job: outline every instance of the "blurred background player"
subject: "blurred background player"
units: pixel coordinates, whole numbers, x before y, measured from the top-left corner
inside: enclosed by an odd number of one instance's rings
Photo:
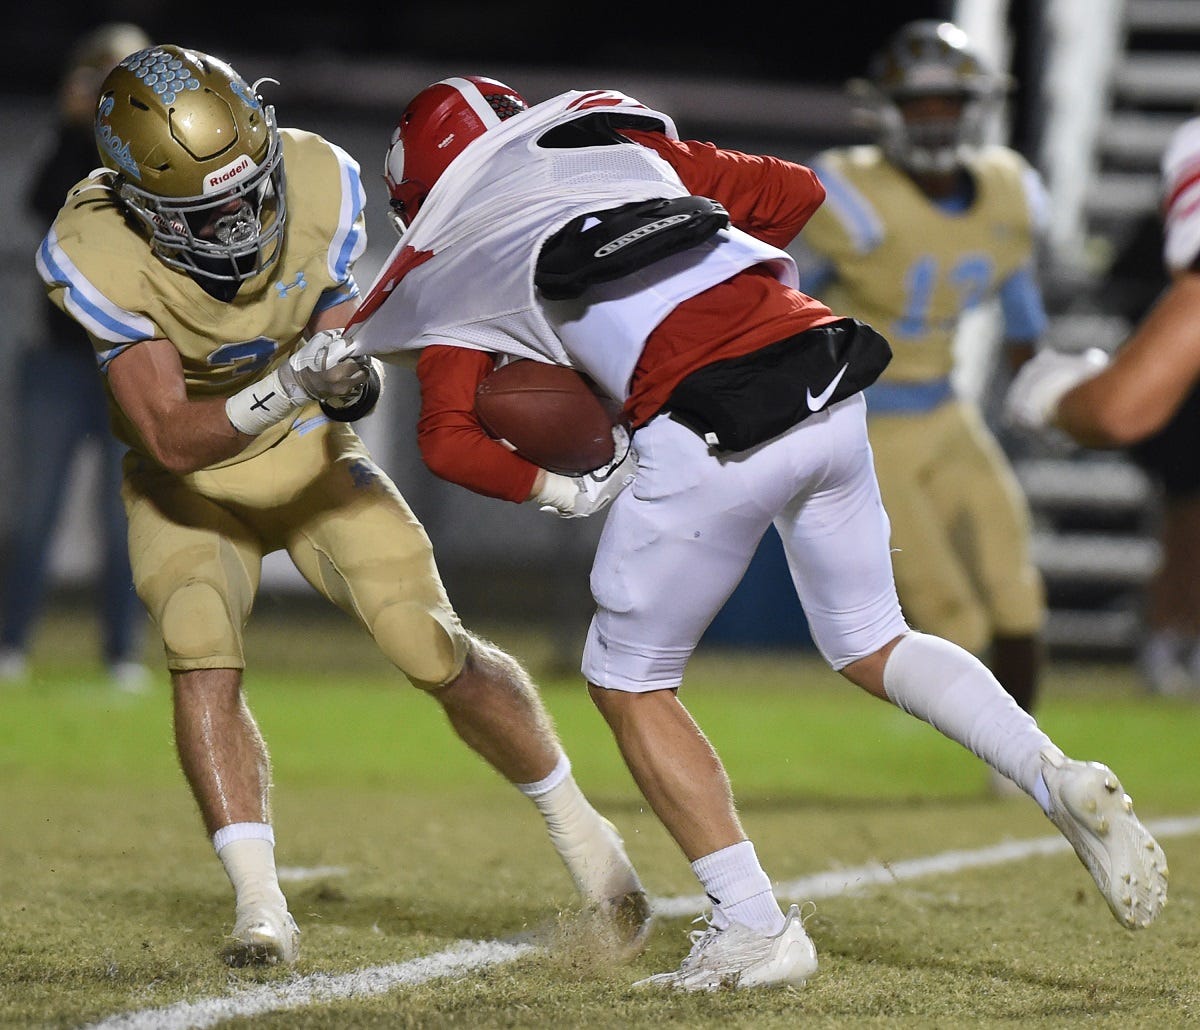
[[[895,357],[878,382],[867,391],[869,435],[884,504],[891,521],[894,569],[901,603],[912,626],[952,641],[983,658],[1023,710],[1034,712],[1041,670],[1045,591],[1031,553],[1031,518],[1023,492],[977,401],[956,388],[956,338],[965,314],[997,297],[1001,305],[1005,349],[1014,368],[1027,358],[1048,324],[1034,266],[1045,201],[1039,177],[1027,162],[1009,147],[984,144],[985,128],[1008,83],[989,69],[961,30],[951,23],[920,19],[901,28],[871,62],[867,90],[875,102],[880,124],[879,143],[824,151],[812,163],[828,195],[793,247],[802,268],[800,289],[876,327],[890,340]],[[1012,794],[1014,786],[993,774],[993,791]],[[978,361],[988,339],[967,340]]]
[[[1141,461],[1151,460],[1165,470],[1174,463],[1173,482],[1164,507],[1163,560],[1174,559],[1180,568],[1160,571],[1152,588],[1149,624],[1152,634],[1141,657],[1143,670],[1152,688],[1164,693],[1195,692],[1195,610],[1197,534],[1196,461],[1197,389],[1200,384],[1200,118],[1191,118],[1175,130],[1161,160],[1163,238],[1161,260],[1171,280],[1111,360],[1098,348],[1072,354],[1045,349],[1021,369],[1009,388],[1005,402],[1006,415],[1014,425],[1034,431],[1064,433],[1085,447],[1130,448]],[[1168,592],[1167,582],[1179,588],[1179,593]],[[1155,640],[1154,628],[1167,631]]]
[[[123,690],[141,690],[149,678],[141,657],[145,631],[143,610],[135,594],[129,564],[126,518],[120,497],[121,459],[125,449],[110,430],[107,405],[91,343],[79,324],[42,296],[37,307],[42,321],[37,334],[15,365],[21,381],[14,393],[19,408],[15,422],[19,435],[14,448],[19,464],[20,502],[15,505],[15,527],[7,559],[0,603],[0,681],[26,677],[30,639],[45,599],[51,545],[61,518],[74,459],[91,446],[98,454],[93,521],[103,550],[91,593],[102,636],[102,653],[110,679]],[[43,229],[54,220],[70,188],[98,164],[92,123],[102,78],[125,56],[150,44],[145,32],[131,23],[110,23],[92,30],[72,47],[57,97],[57,123],[33,174],[27,197],[28,208]]]
[[[225,958],[231,965],[289,963],[297,959],[299,933],[277,881],[268,750],[243,695],[243,627],[253,606],[265,554],[284,549],[313,588],[359,622],[406,678],[439,701],[458,736],[531,799],[544,817],[551,840],[602,929],[623,932],[617,945],[637,947],[648,925],[648,905],[618,834],[584,799],[535,689],[517,661],[464,629],[447,597],[424,529],[348,423],[368,411],[380,382],[369,360],[351,358],[330,328],[343,326],[359,303],[353,267],[365,244],[360,168],[345,151],[311,132],[277,127],[273,107],[223,60],[166,44],[130,54],[103,82],[96,114],[96,139],[104,166],[72,191],[38,251],[38,267],[52,300],[78,318],[92,338],[119,434],[128,447],[123,482],[136,587],[162,637],[173,686],[175,737],[180,763],[236,896],[236,915]]]

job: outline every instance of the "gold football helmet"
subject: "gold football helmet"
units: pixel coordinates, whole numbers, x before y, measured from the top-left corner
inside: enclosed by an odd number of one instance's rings
[[[127,211],[146,227],[154,253],[166,264],[204,280],[237,285],[272,265],[280,253],[286,221],[285,187],[280,141],[273,109],[228,64],[210,56],[176,46],[162,44],[132,53],[107,75],[101,87],[95,125],[97,145],[103,164],[114,173],[114,189]]]

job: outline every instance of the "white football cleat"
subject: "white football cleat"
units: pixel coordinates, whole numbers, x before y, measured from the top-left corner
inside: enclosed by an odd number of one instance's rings
[[[780,934],[769,937],[736,923],[723,930],[712,928],[691,932],[692,948],[677,971],[654,975],[634,983],[634,987],[660,987],[696,991],[785,985],[802,986],[817,971],[818,961],[814,944],[805,931],[798,906],[792,905]]]
[[[226,964],[234,967],[265,966],[280,964],[292,964],[298,959],[300,930],[288,910],[256,906],[238,914],[230,941],[223,950],[222,955]]]
[[[1044,751],[1042,773],[1050,795],[1052,809],[1048,816],[1063,834],[1095,881],[1117,921],[1130,930],[1149,927],[1167,902],[1168,866],[1163,850],[1134,814],[1131,801],[1113,772],[1101,763],[1074,761],[1053,752]]]
[[[626,961],[635,957],[644,949],[652,929],[652,912],[650,902],[644,890],[638,889],[619,896],[606,899],[590,909],[599,921],[600,935],[609,954],[618,961]]]
[[[575,840],[570,844],[552,834],[557,849],[581,895],[588,914],[598,919],[602,935],[610,939],[604,942],[616,958],[630,959],[642,950],[649,936],[652,918],[651,907],[636,871],[625,850],[623,841],[616,827],[609,820],[589,812],[591,822],[585,831],[577,825]]]

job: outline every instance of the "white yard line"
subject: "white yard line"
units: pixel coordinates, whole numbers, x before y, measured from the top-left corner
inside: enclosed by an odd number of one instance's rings
[[[886,865],[877,863],[823,873],[774,884],[775,892],[781,902],[810,900],[847,894],[863,888],[916,879],[939,873],[949,873],[1018,861],[1028,857],[1072,850],[1070,844],[1061,835],[1006,843],[969,851],[949,851],[922,858],[900,861]],[[705,895],[701,893],[690,896],[655,899],[653,907],[656,916],[668,918],[699,914],[709,904]],[[1159,839],[1200,832],[1200,816],[1145,822],[1146,827]]]
[[[296,867],[286,866],[280,866],[277,870],[277,877],[280,882],[300,882],[315,879],[344,876],[349,872],[348,867],[338,866]]]
[[[410,986],[449,976],[461,976],[473,971],[512,962],[536,950],[532,944],[500,941],[463,941],[443,951],[406,962],[335,975],[317,973],[298,977],[284,984],[254,987],[225,996],[118,1014],[89,1025],[81,1030],[200,1030],[229,1020],[335,1001],[376,996],[401,986]],[[780,901],[802,901],[850,893],[863,888],[1018,861],[1024,858],[1070,850],[1064,838],[1056,836],[1007,843],[970,851],[958,850],[885,865],[875,863],[838,870],[775,884]],[[655,917],[668,918],[699,914],[709,904],[703,893],[691,896],[653,899]],[[1160,839],[1200,833],[1200,816],[1146,822],[1147,827]]]
[[[397,964],[364,969],[342,975],[314,974],[296,978],[284,984],[255,987],[229,995],[115,1015],[90,1026],[95,1030],[186,1030],[211,1027],[229,1019],[242,1018],[340,1000],[366,998],[385,993],[399,986],[420,984],[436,978],[465,975],[475,970],[511,962],[534,949],[530,944],[512,944],[496,941],[461,942],[439,953]]]

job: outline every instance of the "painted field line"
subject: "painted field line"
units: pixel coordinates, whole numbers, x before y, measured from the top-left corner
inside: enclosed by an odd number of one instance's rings
[[[115,1015],[89,1026],[94,1030],[187,1030],[214,1026],[226,1020],[300,1008],[326,1002],[366,998],[386,993],[399,986],[421,984],[433,979],[464,975],[476,970],[511,962],[533,950],[531,944],[515,944],[498,941],[464,941],[438,953],[401,963],[364,969],[341,975],[310,974],[283,984],[256,987],[229,995]]]
[[[500,941],[463,941],[443,951],[406,962],[354,971],[346,974],[309,974],[282,984],[259,986],[225,996],[114,1015],[81,1030],[201,1030],[231,1019],[300,1008],[315,1004],[376,996],[402,986],[410,986],[512,962],[536,950],[532,944]],[[863,888],[1018,861],[1025,858],[1071,850],[1069,844],[1060,835],[1012,842],[969,851],[959,850],[888,864],[872,863],[774,884],[776,892],[782,902],[811,900],[850,893]],[[707,897],[700,895],[652,899],[653,912],[658,919],[700,914],[708,905]],[[1200,833],[1200,816],[1147,821],[1146,825],[1159,840]]]
[[[1060,836],[1008,842],[980,849],[949,851],[923,858],[904,860],[888,864],[876,863],[840,870],[833,870],[798,879],[774,883],[775,892],[781,903],[798,902],[848,894],[860,889],[920,878],[940,873],[950,873],[1018,861],[1033,856],[1072,851],[1069,842]],[[653,909],[656,916],[667,918],[695,915],[704,910],[709,903],[705,895],[700,893],[692,896],[655,899]],[[1159,839],[1200,833],[1200,816],[1145,822],[1146,827]]]
[[[280,882],[301,882],[313,879],[318,879],[345,876],[349,871],[347,867],[337,866],[293,867],[289,866],[280,866],[277,870],[277,876]]]

